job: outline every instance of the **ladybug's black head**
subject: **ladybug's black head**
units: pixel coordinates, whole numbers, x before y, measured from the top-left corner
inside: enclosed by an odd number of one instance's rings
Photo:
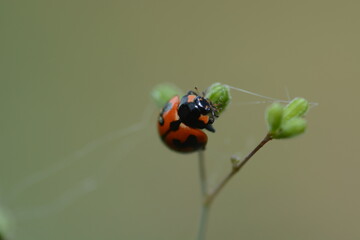
[[[212,108],[210,102],[206,99],[202,97],[198,96],[197,96],[194,101],[196,106],[199,110],[201,114],[206,115],[211,112]]]
[[[207,99],[203,97],[197,96],[194,101],[195,105],[195,106],[199,111],[201,115],[208,115],[209,117],[209,124],[212,124],[215,120],[214,108],[210,101]]]

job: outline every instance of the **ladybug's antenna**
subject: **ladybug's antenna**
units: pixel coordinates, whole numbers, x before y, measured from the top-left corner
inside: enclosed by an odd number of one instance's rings
[[[196,91],[196,92],[198,96],[200,91],[199,90],[197,87],[194,87]],[[202,91],[201,94],[202,92],[202,97],[205,97],[205,91]]]
[[[195,95],[199,96],[199,90],[196,86],[194,87],[195,91]]]

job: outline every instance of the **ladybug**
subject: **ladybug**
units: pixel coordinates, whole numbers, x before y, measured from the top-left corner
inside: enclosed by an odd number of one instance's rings
[[[183,153],[188,153],[203,149],[204,150],[208,140],[206,133],[201,130],[206,128],[208,131],[215,132],[215,130],[212,125],[217,117],[216,113],[216,109],[210,100],[190,90],[186,95],[180,99],[177,95],[168,101],[161,111],[158,120],[158,132],[163,142],[172,150]]]

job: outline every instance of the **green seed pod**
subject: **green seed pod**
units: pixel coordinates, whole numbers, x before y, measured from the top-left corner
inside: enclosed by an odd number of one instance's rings
[[[167,83],[163,83],[156,86],[155,86],[151,92],[151,95],[153,99],[158,106],[158,107],[162,107],[173,97],[177,95],[182,97],[183,93],[177,86]]]
[[[283,120],[289,120],[296,117],[300,117],[304,116],[308,109],[309,104],[308,101],[303,98],[294,98],[289,104],[285,106],[283,114]]]
[[[266,114],[266,119],[268,126],[269,132],[272,134],[276,132],[280,127],[282,122],[283,115],[283,111],[284,107],[279,103],[274,103],[267,109]]]
[[[230,102],[231,98],[230,91],[228,86],[220,83],[214,83],[207,89],[206,94],[206,98],[207,98],[213,103],[217,110],[217,115],[218,115],[223,112]]]
[[[281,130],[276,133],[271,136],[276,139],[289,138],[296,136],[302,133],[306,130],[307,124],[306,120],[302,118],[297,117],[293,118],[282,123]]]

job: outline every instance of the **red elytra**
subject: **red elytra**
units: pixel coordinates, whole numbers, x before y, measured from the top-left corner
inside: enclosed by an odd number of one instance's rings
[[[159,117],[158,124],[158,131],[161,138],[165,145],[171,149],[178,152],[184,153],[188,153],[196,151],[202,149],[204,149],[207,143],[207,136],[202,130],[188,127],[183,123],[180,120],[178,113],[178,107],[180,103],[180,100],[178,96],[175,96],[168,102],[162,110]]]

